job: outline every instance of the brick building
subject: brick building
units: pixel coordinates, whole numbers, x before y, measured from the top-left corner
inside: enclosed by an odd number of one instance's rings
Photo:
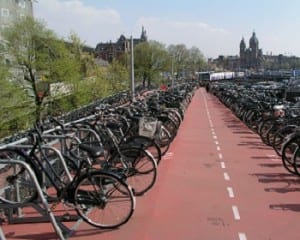
[[[96,58],[106,61],[110,63],[111,63],[113,59],[117,59],[119,58],[125,53],[129,52],[131,49],[131,39],[126,37],[122,34],[116,42],[100,43],[98,43],[95,49],[95,52]],[[137,38],[133,39],[133,42],[134,46],[142,42],[146,42],[147,40],[147,36],[144,27],[142,27],[142,32],[140,38]]]

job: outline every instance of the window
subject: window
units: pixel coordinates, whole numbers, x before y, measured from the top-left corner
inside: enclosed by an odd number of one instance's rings
[[[25,0],[16,0],[16,4],[17,3],[19,7],[23,8],[27,7],[26,6]]]
[[[8,17],[9,15],[9,10],[5,8],[1,8],[1,16],[4,17]]]

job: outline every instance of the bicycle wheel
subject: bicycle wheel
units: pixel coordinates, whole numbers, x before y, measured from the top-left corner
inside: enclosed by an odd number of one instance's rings
[[[149,152],[150,152],[157,162],[157,164],[160,162],[161,158],[161,151],[157,143],[155,143],[155,141],[148,137],[144,136],[132,136],[128,138],[124,138],[122,144],[125,144],[125,146],[130,145],[128,146],[136,147],[140,148],[140,147]]]
[[[280,155],[281,157],[281,152],[282,144],[287,136],[292,133],[294,132],[294,130],[298,127],[295,125],[288,125],[276,131],[273,138],[272,142],[272,146],[279,157]]]
[[[293,157],[293,161],[294,165],[293,163],[295,174],[299,176],[300,176],[300,148],[298,147],[296,151],[294,153]]]
[[[274,125],[274,121],[272,120],[267,120],[269,121],[265,121],[260,130],[260,134],[259,132],[262,142],[268,145],[267,139],[267,135],[270,130],[273,126]]]
[[[131,187],[124,182],[115,174],[103,171],[92,171],[85,174],[78,179],[76,186],[74,189],[74,200],[75,208],[78,214],[84,221],[93,226],[99,228],[116,228],[124,224],[129,220],[133,213],[135,208],[135,199]]]
[[[162,126],[159,134],[160,135],[155,138],[155,141],[158,145],[160,147],[162,156],[165,155],[168,150],[170,146],[170,144],[172,140],[171,135],[167,129],[163,126]]]
[[[283,165],[290,173],[296,174],[294,166],[293,157],[296,151],[298,150],[300,142],[300,135],[296,134],[292,134],[292,136],[285,141],[282,146],[282,150],[281,154]]]
[[[126,175],[126,181],[133,189],[135,195],[140,196],[142,195],[152,188],[156,180],[157,176],[157,164],[153,157],[145,150],[141,148],[131,147],[126,148],[120,148],[121,157],[119,154],[115,154],[108,162],[119,169]],[[122,166],[125,162],[126,167]]]
[[[1,163],[1,161],[8,160],[12,161],[13,160],[18,160],[23,161],[29,163],[27,156],[20,151],[7,149],[1,149],[0,152],[0,201],[11,204],[20,203],[25,203],[30,202],[37,198],[37,192],[36,187],[27,169],[19,164],[13,162],[9,163]],[[41,179],[40,175],[36,174],[38,181]]]

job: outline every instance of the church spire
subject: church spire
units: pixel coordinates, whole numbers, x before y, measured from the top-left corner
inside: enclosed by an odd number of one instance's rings
[[[141,40],[141,41],[145,41],[146,43],[147,39],[146,30],[145,31],[144,26],[142,26]]]

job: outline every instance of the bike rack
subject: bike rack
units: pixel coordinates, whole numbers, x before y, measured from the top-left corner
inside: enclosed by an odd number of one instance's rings
[[[0,228],[0,240],[6,240],[5,236],[1,227]]]
[[[0,209],[3,208],[9,224],[32,223],[47,222],[51,221],[52,223],[51,217],[50,219],[48,215],[46,210],[37,203],[22,203],[14,204],[0,203]],[[69,235],[72,231],[68,228],[61,222],[66,221],[76,221],[79,219],[78,215],[71,215],[67,215],[59,216],[55,216],[56,221],[57,221],[56,225],[58,225],[65,235]],[[42,146],[42,149],[49,151],[50,150],[54,152],[58,156],[58,160],[62,163],[62,167],[63,167],[67,175],[68,180],[72,181],[72,177],[68,169],[65,161],[60,151],[56,148],[46,144]],[[30,217],[25,217],[22,213],[22,208],[26,207],[30,207],[36,210],[36,212],[40,214],[40,216]],[[23,145],[10,145],[15,148],[26,149],[32,149],[32,145]],[[54,136],[54,135],[46,136],[50,138],[56,137],[56,139],[61,139],[66,136],[58,135]],[[5,163],[16,163],[10,160],[7,162],[5,160],[1,160],[1,163],[5,164]],[[43,191],[38,182],[39,187],[46,202],[48,203],[46,199],[43,194]],[[14,214],[17,210],[17,216],[14,216]],[[27,164],[25,162],[21,161],[23,164]],[[15,160],[18,161],[20,160]]]
[[[60,240],[65,240],[65,238],[61,230],[67,230],[65,227],[58,223],[53,213],[50,208],[46,199],[43,194],[42,190],[31,167],[26,163],[19,160],[3,159],[2,158],[1,163],[6,164],[18,164],[24,167],[28,172],[35,186],[39,197],[43,206],[44,206],[43,213],[44,217],[47,217],[51,222],[54,229]],[[24,206],[24,204],[17,204],[1,203],[0,208],[5,209],[14,209],[19,207],[22,205]]]

